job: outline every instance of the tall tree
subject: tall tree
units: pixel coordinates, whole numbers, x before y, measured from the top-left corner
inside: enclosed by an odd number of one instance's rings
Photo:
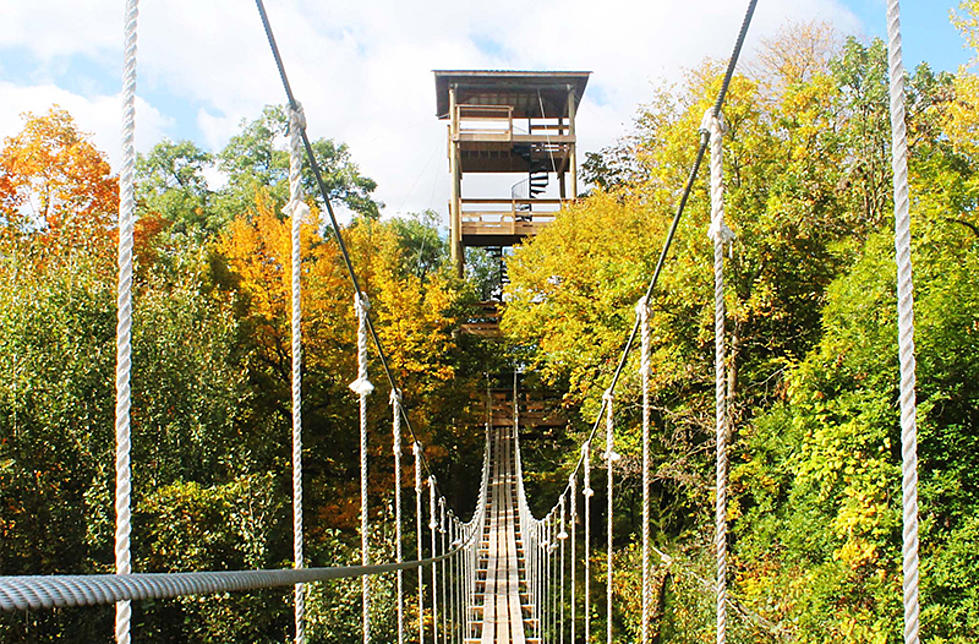
[[[219,192],[217,204],[220,210],[230,219],[253,208],[258,189],[266,186],[275,203],[284,204],[288,197],[288,152],[284,145],[288,127],[288,117],[281,106],[266,106],[258,119],[242,123],[242,131],[233,137],[217,156],[218,168],[227,175],[227,185]],[[355,213],[377,218],[380,205],[370,197],[377,185],[373,180],[361,174],[346,144],[327,139],[317,139],[311,143],[321,169],[329,198],[344,205]],[[304,166],[302,178],[305,193],[314,200],[319,201],[319,190],[308,164]]]
[[[88,246],[105,250],[112,242],[118,191],[117,180],[113,177],[106,156],[92,145],[87,135],[79,130],[68,112],[54,105],[46,115],[23,114],[25,128],[18,134],[6,139],[0,154],[0,224],[6,237],[39,236],[50,247],[73,247]]]

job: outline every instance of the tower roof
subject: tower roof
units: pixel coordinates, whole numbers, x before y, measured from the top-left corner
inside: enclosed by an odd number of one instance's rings
[[[574,89],[576,105],[583,93],[591,71],[514,71],[492,70],[435,70],[437,116],[441,119],[448,119],[449,105],[448,91],[451,84],[457,88],[457,103],[474,105],[508,105],[514,108],[513,116],[528,118],[555,118],[568,116],[568,88]]]

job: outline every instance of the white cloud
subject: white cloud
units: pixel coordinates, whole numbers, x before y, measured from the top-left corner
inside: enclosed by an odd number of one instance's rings
[[[580,112],[578,129],[583,152],[610,143],[631,121],[637,105],[649,98],[651,83],[678,79],[682,68],[694,66],[705,57],[727,58],[742,19],[745,3],[728,0],[675,1],[573,0],[557,3],[500,0],[490,3],[380,0],[324,3],[318,0],[268,1],[268,10],[296,95],[304,103],[311,135],[331,137],[348,143],[363,172],[379,181],[377,196],[387,204],[387,212],[432,208],[445,213],[448,189],[444,123],[435,120],[433,68],[587,69],[594,72]],[[213,149],[225,143],[243,117],[254,118],[265,103],[283,102],[283,92],[254,6],[235,0],[171,0],[161,3],[144,3],[140,16],[140,88],[194,104],[196,123],[175,123],[177,131],[200,128],[204,145]],[[0,46],[23,46],[43,60],[80,53],[104,62],[108,74],[116,78],[121,45],[122,4],[101,0],[82,3],[0,0]],[[826,19],[847,33],[861,30],[857,18],[837,0],[782,0],[760,3],[746,50],[749,54],[760,38],[773,35],[786,20]],[[96,132],[105,149],[116,149],[118,107],[104,96],[61,102]],[[161,131],[168,124],[159,112],[149,113],[157,119],[139,122],[141,138]],[[0,110],[0,132],[10,132],[9,99]],[[53,94],[56,88],[44,87],[17,90]]]
[[[120,157],[121,138],[120,127],[121,102],[119,96],[100,95],[85,97],[51,85],[20,87],[0,80],[0,94],[5,98],[0,105],[0,133],[7,137],[21,131],[23,124],[22,114],[29,111],[39,115],[46,113],[53,104],[70,111],[80,130],[91,134],[96,147],[106,152],[113,167],[117,167]],[[163,137],[165,132],[174,122],[171,118],[162,114],[139,97],[136,104],[136,121],[137,125],[135,143],[137,151],[144,152]]]

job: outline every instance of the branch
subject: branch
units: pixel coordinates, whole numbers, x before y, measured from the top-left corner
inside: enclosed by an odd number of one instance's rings
[[[968,228],[979,238],[979,227],[972,223],[964,220],[950,217],[943,217],[944,220],[954,223],[960,224]]]

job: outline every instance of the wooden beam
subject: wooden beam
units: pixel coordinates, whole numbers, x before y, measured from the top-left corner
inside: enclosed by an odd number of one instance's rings
[[[576,157],[576,104],[575,87],[568,83],[568,129],[570,138],[569,165],[571,176],[571,198],[576,199],[578,195],[577,168]]]

